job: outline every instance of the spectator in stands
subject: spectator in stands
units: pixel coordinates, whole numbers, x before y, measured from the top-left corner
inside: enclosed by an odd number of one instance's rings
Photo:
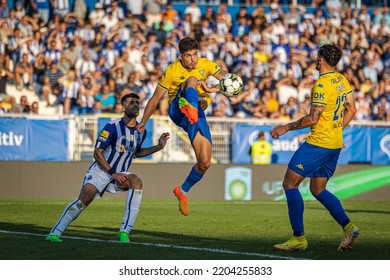
[[[52,93],[55,96],[57,100],[54,104],[58,104],[58,99],[60,95],[62,92],[62,81],[65,77],[63,72],[59,69],[58,62],[57,60],[53,60],[50,64],[50,69],[46,70],[46,71],[43,78],[43,82],[42,93],[47,104],[47,106],[51,106],[50,97]]]
[[[7,20],[2,22],[7,22],[9,30],[7,31],[9,32],[13,31],[17,27],[20,22],[20,20],[16,17],[15,12],[15,10],[10,10],[9,17],[9,18],[5,19]]]
[[[39,15],[39,16],[45,24],[45,25],[48,23],[50,14],[50,5],[49,1],[41,0],[30,0],[30,4],[33,10],[34,10],[38,11]]]
[[[6,55],[4,54],[0,56],[0,95],[2,94],[6,94],[7,96],[7,85],[8,81],[14,78],[14,74],[12,73],[8,67],[9,63],[9,57]]]
[[[5,19],[9,18],[10,8],[9,9],[7,0],[1,0],[0,3],[0,17],[1,19]]]
[[[45,58],[48,64],[49,62],[49,64],[54,60],[60,60],[62,54],[61,50],[57,48],[57,42],[55,38],[52,38],[48,40],[48,44],[49,46],[46,50],[44,54],[45,54]],[[53,32],[53,37],[56,36],[57,32]]]
[[[26,15],[24,16],[23,16],[19,24],[18,23],[18,28],[20,31],[23,37],[29,37],[33,35],[33,31],[39,29],[39,26],[36,25],[31,19],[31,18]],[[32,24],[30,23],[34,23],[34,27]]]
[[[298,102],[297,104],[297,99],[293,97],[290,97],[287,102],[286,107],[286,111],[287,113],[290,117],[290,119],[294,119],[298,113],[299,111]]]
[[[372,118],[373,120],[384,121],[389,121],[390,119],[390,103],[387,98],[386,95],[381,95],[378,102],[375,105],[373,109],[373,114]]]
[[[63,103],[64,113],[65,115],[72,114],[78,114],[79,110],[79,108],[77,102],[79,93],[80,85],[76,78],[76,75],[74,71],[69,71],[64,77],[62,84],[62,94],[61,99]]]
[[[33,66],[29,63],[27,54],[23,54],[21,62],[18,63],[15,69],[15,76],[16,86],[18,90],[22,89],[22,87],[27,87],[25,88],[33,89]]]
[[[44,55],[41,51],[40,53],[38,53],[35,59],[33,66],[33,77],[35,93],[37,94],[41,94],[41,90],[43,85],[43,78],[47,68],[47,63],[45,60]]]
[[[270,12],[266,15],[268,24],[269,23],[274,23],[277,18],[284,18],[284,14],[283,10],[279,4],[274,2],[270,4]]]
[[[97,2],[95,5],[95,9],[94,10],[90,12],[88,17],[92,27],[97,28],[101,25],[103,24],[103,19],[105,15],[105,12],[101,3]]]
[[[374,24],[378,24],[383,20],[381,19],[385,19],[386,24],[389,25],[390,25],[390,15],[389,11],[390,11],[388,6],[386,6],[382,8],[376,8],[374,11]]]
[[[4,108],[3,102],[3,98],[4,97],[0,96],[0,115],[4,115],[4,114],[8,113],[8,110],[5,106]]]
[[[50,0],[51,2],[51,4],[54,10],[54,14],[58,14],[62,20],[63,19],[68,15],[68,14],[70,10],[69,4],[69,0]]]
[[[115,18],[117,18],[119,20],[123,20],[125,16],[123,8],[119,6],[118,1],[111,1],[111,6],[106,9],[106,12],[111,12]]]
[[[161,21],[161,17],[162,3],[160,0],[144,0],[143,2],[145,9],[147,22],[147,26],[149,27],[153,27],[156,22],[160,22]]]
[[[28,101],[27,96],[23,95],[20,97],[20,101],[19,104],[21,108],[21,113],[30,113],[31,109]]]
[[[101,103],[101,108],[102,112],[106,113],[113,112],[116,102],[116,99],[114,93],[110,91],[110,88],[108,84],[104,84],[102,87],[102,88],[101,92],[98,93],[95,99],[100,101]]]
[[[40,114],[39,113],[39,103],[36,101],[34,101],[31,105],[31,109],[30,113],[36,115]]]
[[[80,78],[84,75],[88,73],[94,72],[96,69],[96,64],[91,58],[90,52],[88,51],[84,53],[83,52],[83,57],[78,58],[75,64],[76,77]]]
[[[369,102],[364,93],[360,91],[358,94],[356,99],[355,102],[357,110],[357,111],[354,117],[355,120],[370,120],[371,118],[371,110]]]
[[[79,107],[79,114],[89,114],[93,113],[94,107],[94,98],[97,94],[98,92],[98,88],[97,88],[95,79],[93,75],[88,74],[83,76],[83,78],[80,86],[77,103]]]
[[[142,13],[144,12],[143,7],[143,0],[127,0],[127,6],[128,14],[129,14],[136,19],[143,21],[145,21],[145,15]]]

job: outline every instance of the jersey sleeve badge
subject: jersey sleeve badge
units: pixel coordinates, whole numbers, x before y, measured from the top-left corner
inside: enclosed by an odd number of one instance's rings
[[[99,140],[105,142],[108,138],[110,134],[108,131],[104,130],[102,130],[98,138]]]

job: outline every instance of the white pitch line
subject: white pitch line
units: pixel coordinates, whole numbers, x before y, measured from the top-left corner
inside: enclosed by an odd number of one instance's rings
[[[222,249],[210,248],[206,248],[186,246],[182,246],[167,244],[155,243],[135,242],[131,242],[131,244],[137,245],[158,247],[165,248],[181,249],[185,250],[202,251],[216,253],[228,254],[232,254],[246,256],[264,257],[272,259],[293,260],[308,260],[310,259],[297,258],[285,256],[281,256],[269,254],[256,253],[248,252],[242,252]],[[81,237],[67,236],[63,236],[60,238],[67,239],[82,240],[94,242],[117,243],[119,242],[115,240],[107,240],[92,238]],[[26,232],[20,232],[0,230],[0,233],[11,234],[24,235],[44,237],[47,235],[42,234]]]

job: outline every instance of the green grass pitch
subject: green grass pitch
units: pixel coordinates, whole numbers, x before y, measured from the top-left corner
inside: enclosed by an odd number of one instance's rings
[[[119,198],[104,198],[93,202],[68,228],[63,237],[64,242],[56,244],[44,241],[45,237],[71,199],[16,199],[0,198],[0,259],[5,260],[123,260],[129,259],[146,260],[254,260],[258,259],[267,260],[305,259],[322,260],[390,260],[390,201],[342,201],[343,205],[352,221],[360,227],[362,233],[356,240],[353,249],[346,253],[337,253],[336,249],[342,237],[341,228],[330,216],[327,210],[317,202],[305,202],[305,231],[310,245],[305,252],[279,252],[274,250],[273,244],[286,241],[292,235],[285,202],[269,202],[261,201],[235,202],[200,200],[189,200],[191,214],[186,218],[179,213],[176,198],[161,200],[143,200],[138,218],[130,237],[132,244],[121,244],[116,241],[117,232],[123,216],[125,199]]]

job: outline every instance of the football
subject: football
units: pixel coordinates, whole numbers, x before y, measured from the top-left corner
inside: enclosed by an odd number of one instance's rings
[[[224,75],[220,81],[219,84],[219,88],[222,94],[226,96],[227,97],[235,97],[239,95],[242,92],[243,88],[243,82],[241,78],[237,75],[232,73],[227,73],[229,74]]]

